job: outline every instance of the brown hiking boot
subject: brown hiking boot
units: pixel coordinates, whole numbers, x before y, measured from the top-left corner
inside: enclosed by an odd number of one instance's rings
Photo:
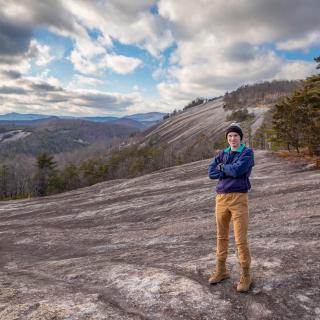
[[[250,268],[242,268],[241,277],[240,275],[240,280],[237,286],[237,291],[240,292],[246,292],[249,290],[252,283],[252,280],[250,274]]]
[[[230,275],[226,270],[225,262],[217,260],[216,271],[209,277],[208,282],[210,284],[215,284],[225,279],[231,278],[230,277]]]

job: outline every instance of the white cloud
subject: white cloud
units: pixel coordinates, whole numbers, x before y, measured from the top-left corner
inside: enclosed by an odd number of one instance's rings
[[[50,47],[46,45],[41,44],[37,41],[34,39],[32,39],[30,43],[30,47],[29,49],[31,56],[33,56],[34,57],[36,61],[34,62],[39,66],[44,66],[50,63],[54,58],[55,57],[51,56],[50,49]]]
[[[277,44],[277,48],[283,50],[299,50],[307,51],[310,46],[316,45],[320,43],[320,32],[311,32],[305,36],[298,38],[288,40],[281,42]]]
[[[158,15],[154,15],[149,11],[152,5],[155,5],[156,0],[142,1],[124,1],[114,0],[94,2],[90,2],[77,0],[78,1],[69,1],[65,4],[70,12],[85,25],[88,29],[96,29],[100,31],[104,40],[99,42],[111,47],[111,37],[125,44],[138,46],[147,50],[154,56],[158,55],[162,50],[170,46],[173,41],[173,36],[164,19]]]
[[[49,69],[45,69],[39,74],[35,77],[24,77],[24,79],[28,79],[34,81],[40,80],[49,84],[50,85],[58,87],[61,87],[61,83],[58,78],[51,76],[53,75],[49,75],[50,71]]]
[[[68,85],[68,89],[75,89],[89,86],[93,86],[100,85],[104,83],[104,81],[96,78],[85,76],[79,74],[75,74],[77,75],[74,75],[72,80],[70,84]]]
[[[157,69],[153,71],[152,75],[153,79],[158,80],[160,80],[166,77],[167,76],[167,72],[165,68],[161,67],[157,68]]]
[[[26,73],[30,70],[31,66],[31,59],[23,56],[24,57],[18,57],[14,59],[10,59],[12,60],[8,63],[0,63],[0,70],[9,71],[14,71],[22,73]]]
[[[0,74],[0,80],[7,85],[0,85],[0,100],[2,103],[0,109],[0,113],[4,113],[13,111],[26,113],[27,112],[39,112],[48,114],[69,115],[82,114],[80,115],[97,114],[127,114],[129,109],[135,106],[141,105],[142,97],[139,92],[135,92],[127,94],[89,89],[76,89],[71,87],[64,89],[53,78],[49,76],[47,71],[40,75],[35,77],[24,77],[19,74],[10,73],[2,71]],[[77,80],[87,82],[99,80],[91,78],[86,79],[79,75]]]
[[[253,44],[258,44],[264,42],[276,42],[300,37],[311,31],[318,31],[320,23],[318,15],[319,11],[319,4],[318,0],[310,0],[307,4],[299,0],[285,0],[276,2],[267,0],[262,0],[254,2],[250,0],[233,0],[227,1],[219,0],[215,1],[207,0],[189,1],[187,6],[184,0],[160,0],[158,6],[160,15],[171,22],[171,26],[175,34],[175,38],[179,40],[196,37],[200,32],[204,32],[214,34],[220,39],[224,38],[226,42],[249,42]]]
[[[309,62],[305,61],[288,61],[284,63],[283,63],[279,71],[273,78],[274,79],[284,79],[291,80],[300,79],[304,79],[308,76],[315,73],[315,67],[314,63]]]
[[[91,59],[86,57],[82,55],[80,51],[76,50],[73,50],[70,55],[70,61],[72,62],[75,69],[76,70],[84,74],[97,74],[101,73],[101,69],[99,72],[97,64],[92,61],[91,60]]]
[[[12,31],[2,37],[7,41],[10,46],[7,50],[20,50],[22,55],[26,55],[28,46],[30,54],[36,58],[36,65],[43,66],[47,64],[54,58],[50,55],[50,48],[31,38],[33,27],[46,25],[50,31],[66,37],[71,37],[74,41],[74,47],[70,55],[70,59],[76,70],[86,74],[91,74],[102,72],[101,68],[109,68],[118,73],[123,74],[131,72],[140,64],[140,60],[134,57],[128,57],[111,53],[112,43],[111,36],[117,39],[124,38],[129,43],[139,42],[138,45],[148,46],[152,40],[156,44],[158,39],[162,44],[168,42],[168,36],[166,32],[163,41],[157,35],[158,29],[154,29],[157,24],[154,20],[153,15],[142,12],[141,19],[136,19],[136,9],[143,8],[147,10],[153,2],[136,2],[126,8],[120,1],[104,3],[81,1],[70,1],[66,2],[56,1],[54,3],[44,2],[39,5],[37,1],[29,0],[6,4],[6,13],[5,24],[6,30],[12,28],[11,24],[15,24],[13,29],[17,36],[12,40]],[[95,30],[100,33],[96,39],[92,38],[88,31]],[[117,14],[123,17],[123,24],[119,23]],[[17,15],[23,11],[22,17]],[[138,37],[142,37],[131,39],[131,36]],[[131,23],[129,27],[126,22]],[[120,9],[125,10],[120,13]],[[9,55],[9,60],[13,63]]]
[[[5,88],[0,86],[0,113],[5,113],[14,111],[24,113],[39,113],[57,115],[70,115],[77,116],[100,115],[110,115],[121,116],[135,113],[152,111],[156,110],[166,112],[170,111],[171,105],[164,102],[159,102],[158,99],[147,99],[142,96],[140,88],[136,85],[133,92],[128,94],[113,92],[108,92],[91,89],[83,89],[72,87],[66,89],[45,80],[50,78],[47,70],[44,73],[36,77],[21,77],[21,75],[13,73],[0,72],[0,79],[3,79],[8,84]],[[98,81],[98,79],[85,77],[78,74],[75,78],[81,82],[88,83]]]
[[[141,60],[140,60],[136,58],[127,57],[122,55],[105,55],[99,66],[103,67],[107,67],[120,74],[126,74],[131,72],[137,68],[141,63]]]
[[[100,55],[89,58],[84,56],[77,50],[73,50],[70,57],[75,69],[80,72],[84,74],[101,75],[106,69],[110,69],[115,72],[119,74],[126,74],[130,73],[136,69],[142,62],[140,59],[125,56],[121,55],[109,54]]]
[[[164,101],[159,101],[159,99],[149,99],[145,97],[144,97],[139,94],[135,103],[128,107],[128,108],[125,113],[121,115],[126,115],[138,113],[154,112],[155,110],[158,112],[162,112],[166,113],[171,111],[172,109],[172,103],[168,103]]]

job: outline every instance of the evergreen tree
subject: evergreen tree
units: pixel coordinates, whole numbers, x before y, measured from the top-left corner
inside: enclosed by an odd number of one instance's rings
[[[320,74],[309,77],[306,80],[303,89],[296,94],[296,102],[299,106],[304,112],[302,121],[303,139],[303,143],[308,148],[310,155],[320,155]]]
[[[304,82],[302,88],[295,91],[292,97],[284,99],[273,107],[273,129],[275,133],[274,141],[278,143],[287,145],[287,146],[290,151],[290,145],[295,147],[295,148],[299,153],[299,146],[307,147],[310,154],[313,155],[320,155],[320,73],[307,78]],[[320,63],[320,57],[316,57],[315,61]]]
[[[47,194],[48,187],[49,183],[49,177],[56,165],[55,161],[53,156],[47,154],[47,153],[43,153],[39,155],[38,155],[36,159],[37,167],[38,171],[36,175],[35,179],[37,183],[37,195],[39,196],[43,196]]]
[[[9,167],[6,165],[2,165],[0,169],[0,199],[5,199],[8,195],[8,185]]]
[[[63,179],[64,177],[64,182],[65,188],[66,190],[70,190],[75,189],[80,187],[81,183],[80,177],[79,170],[75,164],[71,163],[69,163],[64,169],[62,173]]]
[[[54,169],[49,172],[48,179],[47,194],[52,194],[64,192],[66,189],[66,181],[61,172],[58,170],[57,170]]]
[[[273,127],[275,134],[273,141],[281,145],[281,144],[285,145],[290,152],[290,146],[293,146],[298,153],[301,145],[301,137],[302,133],[301,129],[302,109],[299,109],[293,98],[286,98],[274,106],[273,113]]]

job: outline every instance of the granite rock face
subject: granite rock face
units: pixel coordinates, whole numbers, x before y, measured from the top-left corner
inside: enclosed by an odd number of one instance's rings
[[[214,269],[215,261],[214,255],[216,239],[214,217],[214,187],[216,182],[208,179],[207,168],[210,160],[200,161],[159,171],[142,177],[105,182],[89,187],[49,197],[0,203],[0,319],[174,319],[320,319],[320,282],[319,277],[320,253],[320,172],[308,169],[303,163],[290,164],[265,152],[256,151],[256,162],[251,179],[253,188],[249,195],[250,201],[250,216],[249,239],[251,249],[254,284],[251,290],[245,294],[237,293],[234,287],[239,277],[239,268],[234,241],[230,240],[230,253],[227,263],[232,278],[214,286],[207,285],[207,278]]]
[[[227,116],[231,115],[232,111],[224,108],[225,103],[222,97],[215,100],[207,102],[202,105],[187,109],[183,112],[167,119],[161,122],[157,125],[144,132],[147,140],[150,138],[155,137],[158,142],[165,143],[172,146],[176,151],[196,143],[198,136],[204,134],[212,141],[219,141],[224,136],[226,128],[233,121],[227,120]],[[262,123],[266,112],[270,110],[270,105],[261,105],[258,107],[248,107],[247,109],[249,113],[255,115],[251,123],[251,134],[253,135]],[[245,134],[244,141],[247,139]]]

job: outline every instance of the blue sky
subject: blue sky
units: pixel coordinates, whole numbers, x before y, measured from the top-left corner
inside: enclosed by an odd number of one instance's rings
[[[320,5],[319,1],[308,0],[308,3],[296,0],[269,1],[261,0],[254,3],[249,0],[240,1],[204,0],[191,1],[171,0],[116,0],[96,1],[74,0],[42,0],[40,6],[37,0],[22,0],[8,1],[0,0],[0,39],[2,43],[0,50],[0,114],[11,112],[85,116],[102,115],[121,115],[153,111],[170,112],[174,109],[179,109],[198,96],[207,97],[219,96],[244,84],[276,79],[302,79],[316,72],[313,57],[320,55],[320,22],[318,16]]]

